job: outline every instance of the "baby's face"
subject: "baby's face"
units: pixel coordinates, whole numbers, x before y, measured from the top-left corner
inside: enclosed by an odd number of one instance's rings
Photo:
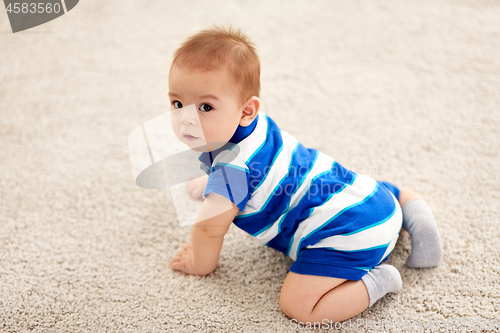
[[[174,65],[170,71],[169,80],[169,95],[171,106],[172,126],[178,138],[192,149],[207,144],[209,150],[214,150],[226,144],[235,132],[241,120],[243,107],[239,103],[230,79],[225,71],[210,72],[194,71]],[[194,104],[196,111],[192,108],[182,108]],[[201,124],[202,134],[200,130]]]

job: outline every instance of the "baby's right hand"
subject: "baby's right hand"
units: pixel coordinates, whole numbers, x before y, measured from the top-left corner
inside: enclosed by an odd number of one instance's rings
[[[193,251],[192,244],[184,244],[182,248],[175,255],[172,261],[171,265],[172,269],[184,272],[184,273],[192,275],[198,275],[193,268]]]
[[[208,179],[208,175],[205,175],[205,176],[194,179],[192,179],[186,183],[186,189],[191,199],[202,201],[206,199],[203,197],[203,193],[206,187]]]

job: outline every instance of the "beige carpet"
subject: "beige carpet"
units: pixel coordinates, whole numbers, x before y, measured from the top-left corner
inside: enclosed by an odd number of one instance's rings
[[[420,191],[433,208],[444,243],[444,261],[435,269],[408,269],[403,265],[411,249],[408,233],[403,233],[389,261],[400,270],[404,285],[400,292],[388,295],[353,320],[394,324],[439,322],[443,331],[446,321],[500,319],[500,178],[499,174],[500,114],[500,5],[498,1],[272,1],[180,1],[82,0],[71,12],[47,24],[13,35],[4,9],[0,15],[0,332],[284,332],[295,331],[278,304],[280,288],[292,261],[277,251],[258,245],[250,236],[233,226],[227,234],[217,270],[207,277],[186,276],[170,269],[170,260],[179,246],[190,240],[190,228],[177,225],[173,206],[164,191],[139,189],[134,183],[127,148],[128,134],[138,125],[168,110],[167,79],[172,53],[187,36],[212,24],[233,24],[244,29],[256,43],[262,64],[262,108],[285,130],[296,136],[304,145],[319,149],[354,171]],[[368,330],[363,326],[345,332]]]

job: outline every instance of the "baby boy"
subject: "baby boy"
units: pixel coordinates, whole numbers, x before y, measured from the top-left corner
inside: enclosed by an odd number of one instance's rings
[[[203,202],[191,231],[191,244],[187,244],[173,257],[172,268],[190,274],[207,275],[216,269],[225,234],[232,222],[264,244],[284,253],[294,260],[284,281],[280,296],[280,307],[286,315],[301,322],[341,321],[359,314],[387,293],[400,290],[402,283],[400,274],[395,267],[382,263],[393,250],[402,226],[412,237],[412,252],[406,263],[409,267],[436,267],[442,258],[441,242],[436,223],[429,207],[419,194],[410,189],[400,189],[387,182],[377,181],[367,176],[350,171],[328,156],[314,149],[305,148],[291,135],[280,129],[272,119],[260,110],[260,62],[252,43],[239,30],[214,27],[192,36],[176,51],[169,75],[169,94],[173,126],[178,139],[193,149],[201,151],[199,159],[207,175],[190,181],[187,188],[192,198],[203,197]]]

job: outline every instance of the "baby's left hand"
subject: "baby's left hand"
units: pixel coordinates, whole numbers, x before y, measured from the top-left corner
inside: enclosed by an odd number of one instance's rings
[[[177,252],[173,258],[171,265],[172,269],[181,271],[187,274],[198,275],[193,268],[193,251],[192,244],[184,244],[182,248]]]

